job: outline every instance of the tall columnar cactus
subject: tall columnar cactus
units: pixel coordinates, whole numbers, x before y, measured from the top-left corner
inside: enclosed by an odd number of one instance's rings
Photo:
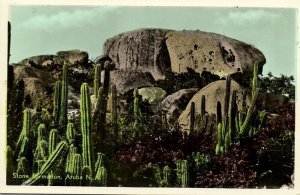
[[[103,153],[99,152],[98,154],[97,152],[97,160],[95,164],[95,173],[96,173],[98,168],[102,166],[103,166],[103,160],[105,155]]]
[[[49,145],[48,147],[49,157],[55,149],[58,141],[58,134],[56,129],[52,129],[50,132],[49,137],[49,143],[48,141]]]
[[[229,127],[229,122],[231,119],[231,117],[229,115],[230,95],[231,85],[231,79],[229,75],[228,75],[226,79],[225,99],[224,102],[224,115],[222,119],[221,123],[218,124],[218,141],[219,140],[216,146],[216,154],[221,154],[224,152],[228,151],[229,148],[231,144],[231,130]],[[221,128],[219,125],[219,124],[221,124]]]
[[[255,92],[258,87],[258,62],[257,60],[254,64],[253,68],[253,72],[252,85],[252,93],[251,100],[252,102],[255,98]]]
[[[105,104],[104,89],[103,87],[100,87],[98,91],[98,95],[97,96],[95,109],[93,113],[93,123],[100,123],[100,119],[103,114],[102,112],[104,112],[103,107],[104,102]]]
[[[14,180],[13,178],[13,174],[15,167],[15,162],[14,158],[13,151],[10,146],[6,146],[6,174],[7,178],[6,183],[8,185],[13,184]]]
[[[17,167],[16,173],[19,175],[27,175],[27,177],[30,173],[30,171],[28,161],[26,158],[27,157],[22,157],[18,159],[17,162],[18,162]]]
[[[81,185],[84,186],[89,186],[91,185],[93,181],[93,177],[92,170],[90,166],[84,166],[82,170],[81,174],[83,178],[81,181]]]
[[[258,62],[255,62],[253,70],[252,89],[252,93],[250,107],[247,109],[243,104],[243,108],[242,112],[238,113],[238,114],[235,121],[237,130],[239,133],[240,138],[245,137],[252,137],[260,128],[266,117],[266,111],[260,112],[259,113],[256,109],[256,103],[259,91],[258,84]],[[243,96],[243,100],[244,102],[244,98]]]
[[[94,94],[97,100],[98,95],[98,91],[101,86],[101,66],[100,64],[96,64],[94,68]]]
[[[76,144],[75,143],[75,131],[73,123],[68,123],[67,127],[66,136],[67,139],[69,144],[72,145]]]
[[[114,131],[115,137],[118,138],[118,131],[117,116],[118,118],[117,113],[117,92],[116,85],[112,85],[112,91],[111,89],[112,97],[112,124]]]
[[[134,116],[135,121],[134,124],[135,129],[137,129],[141,127],[142,127],[142,114],[140,108],[140,102],[139,98],[138,89],[134,89]]]
[[[217,124],[221,123],[222,119],[222,110],[221,103],[219,100],[217,103],[216,119]]]
[[[7,59],[7,64],[9,64],[10,58],[10,53],[11,39],[11,24],[8,20],[8,44]]]
[[[54,90],[53,105],[53,114],[54,122],[55,124],[59,124],[60,114],[61,110],[60,112],[61,104],[61,99],[62,95],[61,97],[62,88],[61,81],[56,81]]]
[[[59,124],[61,128],[66,127],[67,125],[68,120],[67,117],[67,113],[68,95],[68,68],[66,64],[64,64],[63,67],[63,72],[61,86],[61,96],[60,111]]]
[[[91,137],[92,131],[92,127],[91,108],[91,103],[89,93],[88,85],[89,84],[85,83],[81,85],[81,97],[80,106],[81,122],[82,142],[82,150],[83,166],[91,167],[89,168],[92,169],[93,156],[92,147],[92,141]]]
[[[206,104],[205,95],[202,95],[201,100],[201,110],[200,114],[201,112],[201,117],[204,117],[206,110],[205,106],[206,108]]]
[[[16,145],[15,158],[15,159],[18,158],[20,152],[22,147],[22,144],[23,146],[26,138],[28,142],[28,140],[30,136],[32,123],[31,118],[32,118],[31,115],[30,109],[26,109],[24,110],[23,121],[23,127]]]
[[[39,171],[42,164],[47,161],[48,155],[48,144],[46,140],[46,128],[44,124],[40,124],[38,128],[38,136],[37,145],[34,154],[34,164],[33,171]]]
[[[43,175],[47,175],[54,167],[58,166],[61,159],[62,158],[64,158],[67,153],[68,149],[68,145],[66,141],[61,141],[57,146],[55,150],[53,151],[51,155],[47,160],[42,166],[39,172],[32,175],[32,177],[25,181],[22,185],[33,185],[37,183],[41,179]]]
[[[184,188],[187,187],[188,187],[189,178],[188,171],[189,171],[188,168],[188,164],[187,160],[178,160],[176,163],[177,179],[179,185]]]
[[[102,167],[99,167],[96,173],[94,181],[96,186],[106,186],[107,184],[107,170],[104,166],[100,166]]]
[[[163,169],[163,178],[161,182],[161,186],[165,186],[166,187],[170,186],[171,178],[171,171],[170,167],[166,165]]]
[[[167,131],[168,129],[168,122],[166,113],[162,113],[162,125],[164,130]]]
[[[103,81],[104,93],[106,98],[108,97],[110,82],[110,67],[111,69],[110,65],[111,65],[109,61],[106,61],[104,64],[104,83]]]
[[[76,153],[77,154],[73,154],[71,159],[67,170],[67,174],[65,180],[65,184],[68,186],[78,186],[80,185],[82,164],[82,160],[81,155]]]
[[[237,135],[235,123],[236,114],[238,110],[236,100],[237,102],[237,91],[235,90],[233,90],[231,102],[230,107],[230,112],[229,123],[229,127],[231,134],[230,136],[232,141],[234,141],[235,140]]]
[[[195,103],[193,102],[191,103],[190,112],[190,133],[193,133],[194,132],[195,122]]]

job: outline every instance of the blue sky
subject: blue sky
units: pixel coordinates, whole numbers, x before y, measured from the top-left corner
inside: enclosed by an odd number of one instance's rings
[[[11,55],[11,62],[15,63],[25,58],[36,55],[47,54],[54,54],[58,51],[76,49],[87,51],[92,59],[102,54],[103,43],[108,38],[120,33],[140,28],[163,28],[177,30],[199,30],[218,33],[253,45],[263,52],[268,62],[264,66],[264,74],[270,71],[277,75],[283,74],[296,76],[296,16],[297,12],[296,9],[246,8],[219,8],[197,7],[124,7],[100,6],[96,7],[80,6],[11,6],[12,37]]]

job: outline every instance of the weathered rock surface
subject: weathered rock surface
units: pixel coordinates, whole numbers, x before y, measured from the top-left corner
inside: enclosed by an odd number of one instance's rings
[[[263,54],[259,50],[252,46],[243,42],[217,34],[199,31],[173,31],[167,33],[166,37],[167,37],[166,43],[170,58],[173,72],[181,73],[182,72],[187,72],[187,68],[191,68],[200,73],[205,70],[220,76],[221,77],[239,72],[252,74],[252,68],[255,61],[258,61],[260,66],[260,71],[262,71],[262,67],[266,60]]]
[[[145,87],[154,86],[155,82],[154,78],[152,76],[149,72],[142,72],[131,70],[113,70],[115,71],[111,71],[111,81],[110,79],[111,84],[115,84],[117,89],[117,91],[119,94],[123,94],[128,91],[132,90],[135,88],[140,88]]]
[[[201,106],[201,101],[202,95],[205,95],[206,101],[206,112],[209,114],[216,114],[217,102],[220,101],[223,110],[224,103],[225,101],[225,97],[226,81],[224,80],[220,80],[212,83],[203,88],[195,94],[189,102],[185,109],[180,115],[178,119],[178,122],[183,131],[189,131],[189,126],[190,120],[189,120],[191,104],[193,101],[195,104],[195,111],[196,115],[200,114]],[[231,95],[233,90],[237,90],[237,101],[238,109],[242,109],[242,93],[243,89],[238,83],[233,80],[232,79],[231,86]],[[231,102],[231,98],[230,96],[230,100]]]
[[[66,64],[70,65],[81,64],[87,64],[88,62],[88,53],[84,51],[82,51],[75,49],[76,50],[60,51],[56,53],[58,54],[54,55],[42,55],[34,56],[24,59],[19,62],[19,64],[21,64],[29,66],[47,66],[55,64],[60,65]]]
[[[187,68],[191,68],[200,73],[205,70],[222,77],[234,73],[252,74],[252,68],[255,61],[259,61],[259,70],[261,73],[263,65],[266,61],[264,55],[257,49],[250,45],[228,37],[213,33],[198,31],[177,31],[161,29],[140,29],[120,34],[107,40],[104,46],[104,54],[114,61],[117,69],[134,70],[151,73],[155,80],[164,78],[166,70],[171,70],[177,73],[187,72]]]
[[[192,89],[182,89],[166,97],[161,103],[161,111],[166,114],[168,121],[172,123],[177,120],[181,113],[186,107],[188,103],[195,93],[198,92],[199,89],[195,88],[190,88]]]
[[[141,95],[143,100],[147,100],[150,104],[155,105],[157,105],[166,97],[167,93],[166,91],[161,88],[157,87],[145,87],[138,89],[138,94]]]
[[[165,43],[165,35],[171,30],[159,29],[140,29],[138,30],[132,31],[120,34],[113,37],[107,40],[104,45],[104,54],[108,55],[115,63],[117,69],[130,70],[145,72],[150,72],[155,80],[163,78],[166,70],[170,68],[170,61],[168,52]]]
[[[37,99],[42,97],[46,91],[46,89],[52,86],[55,81],[49,72],[42,71],[36,68],[31,67],[23,65],[19,66],[15,66],[14,69],[14,75],[16,82],[23,80],[25,85],[24,84],[25,90],[24,88],[25,96],[29,95],[33,104],[34,106],[34,104]]]

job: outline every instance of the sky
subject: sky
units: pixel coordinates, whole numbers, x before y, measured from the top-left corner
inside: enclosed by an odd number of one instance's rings
[[[28,57],[37,55],[50,54],[54,54],[58,51],[77,49],[88,52],[91,59],[103,54],[103,44],[106,39],[123,32],[134,30],[140,28],[162,28],[176,30],[198,30],[217,33],[239,40],[252,45],[262,51],[265,56],[267,61],[264,66],[263,75],[271,71],[274,75],[279,76],[280,74],[296,76],[297,13],[297,9],[273,8],[226,8],[192,7],[141,7],[85,6],[11,6],[10,17],[12,28],[11,53],[10,63],[16,63]]]

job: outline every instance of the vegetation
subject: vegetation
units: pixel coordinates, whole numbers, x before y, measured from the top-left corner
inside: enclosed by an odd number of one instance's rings
[[[201,97],[201,106],[200,114],[196,114],[195,103],[191,103],[189,117],[190,123],[189,132],[183,132],[178,125],[168,123],[167,117],[164,113],[151,111],[149,103],[142,100],[137,89],[128,92],[126,112],[121,112],[119,108],[120,99],[116,86],[110,84],[110,63],[105,63],[104,67],[95,66],[93,86],[85,82],[81,84],[80,93],[80,107],[79,116],[68,117],[68,90],[69,78],[67,65],[63,66],[62,78],[55,84],[52,97],[47,100],[40,99],[33,110],[24,104],[24,93],[22,83],[12,87],[9,103],[8,118],[8,136],[20,134],[16,143],[9,141],[6,149],[7,155],[7,184],[12,185],[106,186],[201,187],[257,187],[287,184],[291,182],[289,177],[274,181],[276,178],[285,174],[292,175],[294,168],[293,160],[294,132],[294,104],[279,109],[277,113],[284,113],[287,118],[275,119],[265,111],[258,110],[256,103],[258,92],[263,85],[257,74],[257,64],[254,65],[250,106],[246,106],[246,95],[242,100],[244,105],[241,111],[237,109],[237,92],[231,90],[231,76],[226,77],[225,102],[223,106],[219,101],[216,108],[216,116],[209,115],[206,111],[207,100],[205,96]],[[159,81],[158,84],[167,88],[168,94],[186,86],[200,88],[218,78],[212,75],[198,74],[190,70],[185,74],[168,76],[165,81]],[[13,123],[10,118],[15,114],[19,116],[23,112],[23,122],[21,126]],[[102,84],[99,71],[104,68],[104,81]],[[91,101],[91,95],[95,96],[95,101]],[[191,75],[193,79],[186,82]],[[93,92],[89,93],[92,86]],[[22,99],[14,99],[15,96]]]

